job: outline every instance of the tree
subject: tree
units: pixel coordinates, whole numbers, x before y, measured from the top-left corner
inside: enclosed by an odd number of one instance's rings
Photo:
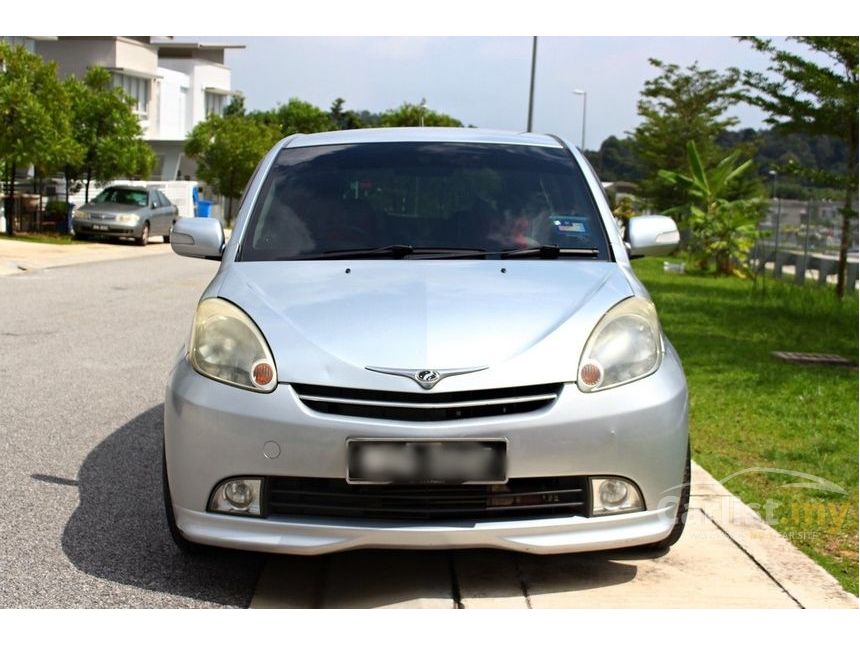
[[[32,165],[42,174],[56,168],[68,154],[74,156],[74,146],[71,140],[67,98],[62,86],[57,77],[56,64],[44,62],[39,56],[28,51],[23,47],[0,42],[0,142],[0,161],[3,165],[7,191],[6,226],[8,234],[13,235],[15,176],[18,169]]]
[[[294,97],[285,104],[280,104],[275,109],[268,111],[251,113],[253,118],[265,125],[277,127],[283,137],[298,133],[310,133],[328,131],[332,129],[332,122],[328,113],[310,103]]]
[[[329,113],[334,128],[338,130],[357,129],[362,128],[363,124],[361,118],[358,113],[352,110],[344,110],[343,107],[346,101],[342,98],[337,98],[332,104]]]
[[[586,151],[586,155],[600,177],[604,181],[622,181],[638,182],[644,177],[638,153],[633,142],[630,138],[620,139],[614,136],[609,136],[601,145],[598,151]]]
[[[234,115],[225,117],[212,114],[206,120],[195,125],[185,144],[185,153],[198,161],[198,176],[210,185],[215,192],[227,198],[228,204],[225,220],[228,225],[232,223],[234,199],[238,198],[260,160],[281,136],[279,129],[247,116]]]
[[[842,140],[848,149],[843,172],[838,174],[816,173],[817,181],[839,186],[844,192],[843,218],[838,267],[837,294],[841,299],[845,292],[847,277],[847,256],[851,243],[851,222],[858,215],[852,205],[857,191],[858,171],[858,38],[849,36],[832,36],[814,37],[804,36],[791,39],[806,46],[811,54],[822,55],[829,59],[829,63],[816,62],[800,55],[776,48],[770,40],[753,37],[744,37],[754,48],[770,57],[769,75],[748,71],[743,74],[743,84],[747,91],[745,100],[770,114],[766,121],[782,132],[832,136]]]
[[[457,119],[449,115],[431,110],[426,107],[426,101],[422,99],[421,104],[413,104],[405,102],[398,108],[384,112],[381,116],[379,126],[384,127],[413,127],[417,126],[438,127],[463,127],[463,123]]]
[[[230,102],[226,105],[223,111],[223,116],[244,116],[246,113],[245,100],[243,94],[234,94],[231,98]]]
[[[714,70],[699,68],[697,62],[685,68],[653,59],[648,60],[660,73],[646,82],[638,104],[638,114],[644,119],[633,133],[634,144],[644,175],[641,185],[641,194],[657,212],[667,210],[683,202],[687,196],[682,188],[660,180],[657,173],[661,170],[683,172],[687,166],[686,142],[691,141],[695,143],[701,159],[707,164],[718,160],[724,153],[716,143],[717,135],[737,123],[737,118],[725,116],[726,111],[739,100],[735,91],[741,75],[736,69],[721,74]]]
[[[123,176],[147,177],[155,161],[155,155],[141,139],[142,132],[139,120],[132,110],[133,100],[120,88],[112,87],[110,71],[94,66],[88,70],[82,82],[72,76],[64,82],[70,98],[72,133],[82,153],[80,162],[67,164],[67,180],[82,177],[85,187],[85,200],[89,202],[89,189],[91,181],[105,182]]]
[[[689,175],[662,169],[659,174],[660,179],[686,193],[689,202],[682,207],[689,212],[685,219],[691,238],[688,249],[702,268],[706,268],[710,260],[716,261],[716,273],[726,275],[736,272],[754,243],[757,234],[756,225],[761,215],[762,202],[758,199],[729,199],[733,182],[737,182],[752,165],[751,159],[739,163],[740,151],[734,151],[722,159],[713,168],[706,168],[694,141],[688,141],[687,148]]]

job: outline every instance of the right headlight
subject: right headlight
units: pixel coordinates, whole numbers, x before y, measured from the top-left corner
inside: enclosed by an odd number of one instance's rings
[[[203,375],[222,382],[254,391],[270,392],[277,386],[277,375],[273,358],[264,337],[252,320],[238,307],[223,299],[210,298],[199,302],[192,329],[189,357],[193,368]]]
[[[89,217],[89,213],[85,211],[79,210],[75,210],[73,214],[73,219],[88,219]]]
[[[659,367],[663,354],[662,336],[655,308],[652,302],[639,297],[631,297],[619,303],[609,310],[592,331],[579,362],[577,384],[582,392],[591,392],[606,389],[634,381],[654,373]]]

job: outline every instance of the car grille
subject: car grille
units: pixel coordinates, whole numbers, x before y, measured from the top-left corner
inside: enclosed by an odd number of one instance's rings
[[[341,479],[281,477],[267,479],[264,495],[264,514],[271,516],[277,515],[328,516],[347,518],[402,520],[466,520],[473,519],[555,517],[587,514],[587,479],[583,477],[558,477],[518,478],[499,485],[352,485]]]
[[[438,393],[411,393],[342,388],[312,385],[292,384],[293,389],[306,406],[318,412],[329,414],[403,421],[445,421],[533,412],[552,405],[559,396],[562,384],[554,384],[460,392]]]

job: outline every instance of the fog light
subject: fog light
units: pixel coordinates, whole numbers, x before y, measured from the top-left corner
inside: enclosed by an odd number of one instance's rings
[[[223,482],[214,490],[210,500],[209,511],[259,516],[261,512],[260,498],[261,484],[261,479],[243,478],[235,478]]]
[[[225,487],[225,497],[231,504],[238,508],[246,508],[251,502],[253,498],[253,494],[251,489],[245,481],[239,480],[228,482]]]
[[[601,502],[605,507],[616,507],[624,502],[628,495],[628,487],[623,481],[615,479],[608,479],[601,483],[599,489],[599,494]],[[227,493],[230,498],[230,490],[228,485]]]
[[[592,502],[592,515],[604,515],[645,510],[641,494],[635,484],[626,479],[618,478],[600,477],[602,478],[591,478]]]

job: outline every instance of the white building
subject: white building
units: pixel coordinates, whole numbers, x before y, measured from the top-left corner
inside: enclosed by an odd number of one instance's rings
[[[74,75],[82,78],[90,66],[101,66],[111,71],[115,85],[123,88],[135,101],[135,110],[140,119],[145,138],[155,151],[158,160],[151,179],[170,180],[194,175],[196,165],[183,154],[184,140],[193,127],[211,113],[221,113],[233,94],[230,69],[224,63],[224,50],[245,48],[241,45],[176,42],[169,38],[111,36],[61,36],[54,39],[33,41],[36,53],[57,63],[60,76]]]

